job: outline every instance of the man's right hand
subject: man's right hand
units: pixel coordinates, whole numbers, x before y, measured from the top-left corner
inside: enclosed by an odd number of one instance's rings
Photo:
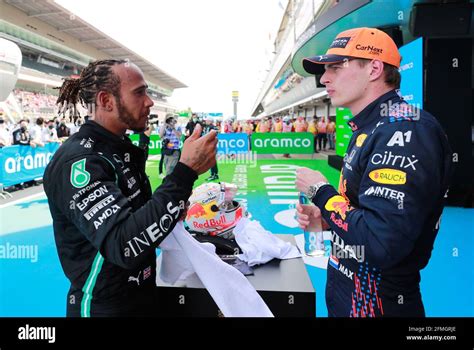
[[[216,152],[218,139],[217,138],[217,133],[214,131],[209,132],[206,136],[200,137],[202,130],[201,124],[196,126],[192,134],[184,143],[180,160],[180,162],[186,165],[195,171],[199,175],[207,171],[216,164]]]
[[[322,220],[321,213],[319,208],[313,205],[303,205],[298,203],[296,207],[296,220],[301,228],[308,232],[319,232],[323,230],[322,224]]]

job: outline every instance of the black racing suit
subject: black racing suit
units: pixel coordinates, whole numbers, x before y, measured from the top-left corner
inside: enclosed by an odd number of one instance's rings
[[[326,297],[329,316],[356,317],[400,316],[425,316],[419,285],[421,271],[428,263],[436,236],[452,169],[452,153],[445,133],[435,118],[425,111],[415,109],[406,104],[393,89],[380,97],[349,121],[353,133],[345,157],[338,191],[329,185],[321,187],[313,201],[321,209],[322,215],[333,231],[331,256],[328,263]]]
[[[184,205],[191,193],[193,184],[197,177],[195,171],[179,162],[171,175],[167,176],[162,184],[152,195],[149,181],[145,173],[145,156],[143,150],[133,145],[128,138],[120,138],[93,121],[89,121],[60,147],[45,171],[44,184],[52,216],[57,249],[62,267],[71,284],[67,299],[67,316],[147,316],[156,315],[155,302],[156,248],[173,229],[183,211]]]

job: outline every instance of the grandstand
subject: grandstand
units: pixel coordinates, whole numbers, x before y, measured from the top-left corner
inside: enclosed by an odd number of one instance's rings
[[[109,58],[127,59],[140,67],[149,86],[149,93],[155,104],[151,111],[161,119],[168,113],[175,113],[177,109],[166,101],[171,96],[174,89],[187,87],[183,83],[153,64],[116,41],[53,1],[47,0],[26,1],[18,0],[0,0],[0,36],[17,44],[20,48],[22,55],[22,64],[15,89],[5,102],[0,102],[0,110],[13,124],[22,118],[34,119],[40,116],[50,118],[57,112],[55,105],[57,92],[54,88],[60,86],[63,78],[77,76],[90,61]]]

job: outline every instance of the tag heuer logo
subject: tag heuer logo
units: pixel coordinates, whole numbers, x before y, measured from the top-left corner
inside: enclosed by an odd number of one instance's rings
[[[85,186],[89,183],[90,179],[90,173],[86,171],[85,167],[86,163],[86,159],[82,159],[72,164],[71,168],[71,172],[70,181],[73,186],[77,188],[81,188]]]

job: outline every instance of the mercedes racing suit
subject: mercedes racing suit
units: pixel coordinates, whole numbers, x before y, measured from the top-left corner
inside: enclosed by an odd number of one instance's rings
[[[155,249],[173,229],[184,209],[184,204],[188,199],[197,176],[195,172],[180,162],[171,174],[165,178],[163,183],[152,195],[149,181],[145,173],[145,155],[143,150],[133,145],[128,138],[120,138],[93,121],[89,121],[60,147],[45,171],[44,184],[52,216],[56,245],[62,267],[71,284],[67,299],[67,316],[150,316],[155,314],[155,280],[156,256]]]
[[[326,299],[329,316],[356,317],[400,316],[425,316],[419,285],[421,270],[427,265],[438,230],[445,195],[447,191],[452,167],[452,153],[445,133],[434,117],[405,103],[393,89],[376,100],[348,122],[353,132],[344,161],[338,191],[330,185],[322,186],[312,202],[320,208],[323,217],[332,229],[331,253],[327,269]]]

